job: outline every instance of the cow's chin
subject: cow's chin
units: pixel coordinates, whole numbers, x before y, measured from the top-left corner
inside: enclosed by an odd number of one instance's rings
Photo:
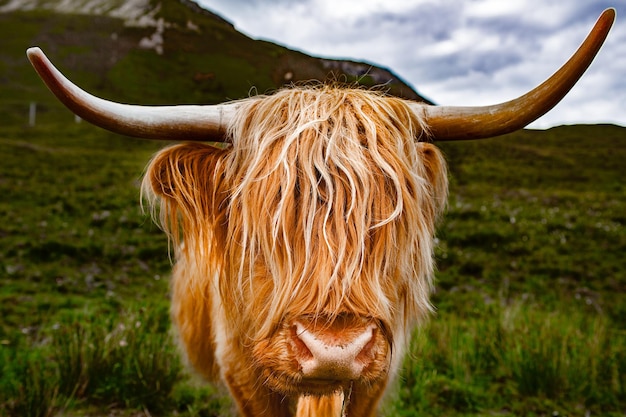
[[[302,395],[319,396],[327,396],[349,391],[352,387],[354,381],[341,380],[305,379],[294,379],[270,372],[266,372],[264,382],[267,388],[286,396],[298,397]]]
[[[339,320],[330,325],[317,325],[305,319],[295,320],[284,326],[270,338],[255,344],[254,353],[255,366],[261,375],[261,380],[269,389],[285,395],[308,395],[325,396],[348,390],[356,383],[370,386],[388,377],[391,353],[390,344],[382,327],[371,320],[365,319],[348,318]]]

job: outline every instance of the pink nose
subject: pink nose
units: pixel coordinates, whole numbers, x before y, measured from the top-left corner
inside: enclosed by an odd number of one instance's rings
[[[296,359],[300,365],[303,376],[310,379],[349,380],[357,379],[365,368],[371,363],[373,356],[374,339],[376,326],[372,324],[368,325],[356,332],[352,331],[347,339],[342,336],[341,332],[326,333],[324,329],[319,331],[312,331],[297,321],[293,327],[291,344],[294,349]]]

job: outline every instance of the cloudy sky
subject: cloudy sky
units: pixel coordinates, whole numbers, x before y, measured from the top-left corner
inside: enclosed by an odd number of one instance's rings
[[[591,67],[575,87],[556,108],[530,126],[536,128],[544,128],[560,124],[608,122],[626,126],[626,5],[624,0],[259,0],[194,0],[204,7],[221,15],[250,37],[269,40],[317,56],[358,60],[390,68],[423,95],[439,104],[448,105],[482,105],[505,101],[518,96],[538,85],[566,61],[581,43],[602,11],[609,7],[617,8],[617,20],[603,48]]]

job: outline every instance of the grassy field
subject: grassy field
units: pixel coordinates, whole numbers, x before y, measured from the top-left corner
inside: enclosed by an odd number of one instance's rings
[[[433,300],[439,312],[416,334],[404,374],[384,410],[390,416],[624,416],[626,407],[626,265],[623,258],[626,251],[626,129],[612,126],[573,126],[540,132],[526,131],[487,141],[442,144],[451,168],[451,195],[448,212],[439,232],[437,290]],[[128,415],[231,416],[233,408],[221,391],[197,382],[185,372],[169,334],[168,301],[168,273],[170,268],[166,238],[139,209],[138,184],[147,160],[163,143],[125,139],[83,124],[74,124],[70,114],[60,116],[52,105],[33,129],[13,123],[0,127],[0,353],[0,416],[83,416]]]

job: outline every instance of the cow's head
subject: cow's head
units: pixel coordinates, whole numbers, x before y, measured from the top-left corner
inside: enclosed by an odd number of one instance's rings
[[[614,10],[607,10],[572,59],[540,86],[513,101],[486,107],[440,107],[421,104],[366,91],[323,86],[280,90],[276,94],[211,106],[144,107],[110,103],[87,94],[64,78],[36,47],[27,51],[32,63],[56,96],[82,118],[120,134],[157,139],[229,142],[230,146],[220,149],[197,143],[177,144],[158,153],[148,167],[143,189],[148,199],[161,209],[160,222],[173,240],[178,260],[197,272],[193,279],[206,281],[205,289],[220,293],[225,332],[250,351],[251,362],[266,385],[278,392],[324,394],[343,389],[355,381],[368,385],[396,371],[409,330],[430,311],[429,296],[434,265],[432,259],[435,222],[446,202],[447,182],[445,162],[432,141],[492,137],[520,129],[552,108],[580,78],[601,46],[614,19]]]
[[[445,203],[447,191],[446,165],[436,146],[415,139],[428,137],[422,121],[403,100],[365,91],[324,86],[284,90],[270,96],[250,99],[240,102],[228,128],[231,146],[221,150],[195,143],[176,145],[159,152],[148,167],[144,183],[145,194],[161,208],[161,221],[187,264],[194,261],[193,269],[202,269],[205,277],[216,276],[221,298],[225,303],[226,322],[234,327],[227,334],[240,336],[242,344],[250,344],[256,366],[261,369],[268,384],[280,391],[326,393],[339,389],[344,382],[361,378],[371,381],[387,374],[392,349],[403,346],[407,328],[428,312],[433,264],[432,251],[435,222]]]

